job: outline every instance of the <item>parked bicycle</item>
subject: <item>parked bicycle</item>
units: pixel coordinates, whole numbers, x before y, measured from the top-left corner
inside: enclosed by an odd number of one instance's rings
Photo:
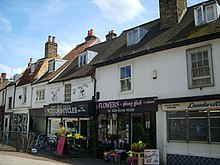
[[[55,137],[48,137],[48,135],[46,134],[41,133],[37,135],[35,135],[35,139],[32,141],[29,147],[30,151],[32,152],[30,153],[37,153],[39,150],[39,152],[50,151],[53,153],[57,152],[56,151],[57,145],[57,138]]]

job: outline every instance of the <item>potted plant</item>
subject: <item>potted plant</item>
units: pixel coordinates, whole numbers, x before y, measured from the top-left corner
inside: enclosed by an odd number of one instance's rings
[[[132,143],[131,146],[132,151],[137,152],[143,152],[146,147],[146,143],[144,143],[141,141],[140,141],[136,143]]]

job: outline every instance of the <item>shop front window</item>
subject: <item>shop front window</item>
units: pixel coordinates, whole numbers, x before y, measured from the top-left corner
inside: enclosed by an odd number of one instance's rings
[[[99,114],[99,120],[98,127],[99,129],[98,134],[98,138],[100,143],[109,145],[113,149],[123,149],[128,150],[130,149],[130,145],[135,142],[142,141],[146,143],[150,146],[155,146],[154,141],[155,135],[153,135],[155,131],[155,129],[154,131],[155,126],[151,128],[151,123],[153,126],[152,116],[154,116],[153,113],[147,112],[143,113],[119,113]]]
[[[218,111],[190,111],[186,112],[169,112],[168,115],[168,140],[176,140],[194,142],[209,142],[211,143],[220,142],[220,136],[218,132],[220,132],[220,112]]]
[[[210,113],[210,127],[211,141],[214,142],[220,142],[220,132],[219,134],[220,130],[220,112],[212,111]]]
[[[169,139],[172,140],[186,140],[186,113],[184,112],[171,112],[173,113],[169,113],[168,117],[169,121],[168,125],[169,127],[168,132],[169,132],[168,136],[169,134]]]

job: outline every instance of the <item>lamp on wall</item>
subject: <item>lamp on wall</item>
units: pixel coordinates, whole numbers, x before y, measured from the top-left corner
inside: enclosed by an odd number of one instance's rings
[[[152,73],[152,77],[153,79],[157,79],[157,70],[153,70]]]
[[[22,97],[22,95],[19,95],[19,99],[23,98]]]

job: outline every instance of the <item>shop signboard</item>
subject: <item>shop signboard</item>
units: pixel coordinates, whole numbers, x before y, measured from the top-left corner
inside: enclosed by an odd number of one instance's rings
[[[174,103],[162,104],[162,110],[166,111],[170,111],[174,110],[172,111],[183,110],[196,110],[200,109],[201,111],[201,109],[206,110],[219,109],[220,107],[220,100],[207,100],[205,101],[198,101],[190,102]]]
[[[62,104],[54,104],[48,105],[44,107],[46,117],[47,116],[86,116],[90,115],[89,107],[88,102],[77,102],[79,103]]]
[[[159,165],[159,161],[160,163],[159,158],[159,150],[157,149],[145,149],[144,152],[144,165]]]
[[[99,111],[99,113],[124,113],[129,112],[133,113],[134,112],[155,111],[157,110],[156,97],[151,97],[149,98],[140,98],[132,99],[120,100],[102,101],[96,103],[96,109],[100,110]]]

